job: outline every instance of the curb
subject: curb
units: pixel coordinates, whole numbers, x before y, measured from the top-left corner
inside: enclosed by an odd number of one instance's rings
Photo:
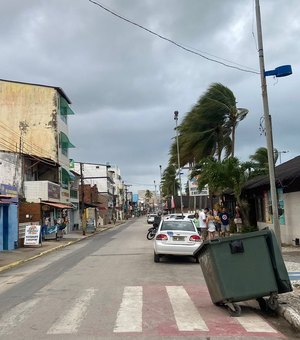
[[[300,330],[300,317],[298,313],[291,307],[285,307],[279,306],[278,313],[288,322],[294,327],[298,330]]]
[[[11,263],[2,267],[0,267],[0,273],[6,270],[13,268],[17,266],[33,260],[37,258],[41,257],[59,249],[64,248],[72,244],[77,243],[88,238],[92,237],[96,234],[100,233],[109,229],[113,228],[114,226],[118,226],[122,224],[122,223],[107,227],[100,229],[102,230],[97,230],[93,233],[83,238],[79,238],[62,245],[58,245],[58,246],[47,250],[26,259],[19,260]]]

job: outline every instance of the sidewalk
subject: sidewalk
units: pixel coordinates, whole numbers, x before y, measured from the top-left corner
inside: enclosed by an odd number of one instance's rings
[[[86,235],[83,235],[81,230],[79,231],[73,231],[65,235],[60,239],[58,241],[54,240],[47,240],[42,242],[42,246],[30,247],[24,247],[9,251],[0,251],[0,274],[4,271],[17,266],[21,264],[47,254],[58,249],[65,247],[82,240],[93,236],[98,233],[111,228],[121,224],[119,223],[115,225],[112,224],[104,226],[98,227],[94,233],[86,233]]]
[[[82,231],[73,231],[57,241],[44,241],[41,247],[21,248],[11,251],[0,251],[0,275],[4,271],[54,251],[93,236],[98,233],[121,224],[120,222],[115,225],[109,225],[98,228],[94,233],[87,233],[86,235],[82,235]],[[282,294],[279,295],[279,314],[289,322],[295,328],[300,331],[300,280],[292,280],[293,292]],[[300,275],[300,247],[282,247],[282,253],[288,272],[298,272]]]

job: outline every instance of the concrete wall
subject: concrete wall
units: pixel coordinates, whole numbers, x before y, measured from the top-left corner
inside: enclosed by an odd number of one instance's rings
[[[285,219],[286,224],[284,230],[281,226],[281,231],[285,238],[285,243],[289,244],[291,243],[295,243],[291,240],[295,240],[295,238],[300,238],[300,211],[299,207],[300,197],[300,192],[292,192],[294,193],[290,193],[284,194]]]
[[[10,142],[6,146],[2,144],[0,149],[10,151],[17,151],[16,148],[22,152],[48,158],[58,162],[57,155],[57,146],[58,144],[56,126],[57,128],[57,91],[53,88],[34,85],[10,82],[0,81],[0,115],[3,122],[6,122],[0,124],[0,131],[3,137]]]
[[[22,170],[22,160],[17,153],[1,152],[0,153],[0,174],[1,182],[7,184],[17,187],[18,192],[22,191],[21,190],[22,180],[21,176]],[[1,145],[0,148],[1,150]]]
[[[291,193],[287,193],[283,195],[284,203],[285,224],[280,226],[281,238],[282,243],[290,245],[296,244],[292,241],[296,238],[300,238],[300,211],[299,207],[300,197],[300,192],[295,192]],[[273,224],[271,223],[258,222],[258,228],[261,229],[268,227],[273,230],[274,230]]]

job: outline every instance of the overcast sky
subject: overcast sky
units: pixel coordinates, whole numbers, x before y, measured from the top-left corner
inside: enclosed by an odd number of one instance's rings
[[[233,90],[239,106],[249,109],[248,117],[237,127],[236,156],[245,161],[258,147],[266,146],[265,137],[260,135],[260,120],[263,114],[260,79],[258,74],[236,70],[208,60],[188,52],[113,15],[87,0],[0,0],[1,78],[61,87],[72,101],[72,107],[76,114],[69,117],[69,129],[70,141],[77,147],[70,150],[70,157],[76,161],[102,163],[108,162],[119,167],[124,181],[132,186],[133,193],[143,189],[154,190],[154,181],[158,184],[160,180],[160,164],[163,171],[168,162],[170,146],[175,135],[173,114],[174,110],[179,110],[179,123],[211,83],[219,82]],[[101,0],[101,4],[120,15],[158,34],[208,57],[248,70],[259,72],[255,10],[255,0]],[[300,0],[260,0],[266,70],[271,70],[281,65],[292,64],[293,76],[275,79],[268,76],[268,92],[270,112],[272,116],[274,147],[281,151],[289,151],[281,154],[282,162],[299,155],[300,103],[299,89],[300,45]]]

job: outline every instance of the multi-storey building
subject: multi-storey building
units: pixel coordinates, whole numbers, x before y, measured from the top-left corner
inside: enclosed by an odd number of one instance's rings
[[[98,191],[99,197],[98,206],[99,214],[104,221],[104,223],[108,223],[112,221],[115,217],[115,209],[116,205],[115,196],[116,186],[114,180],[115,176],[115,172],[109,164],[90,163],[74,162],[74,170],[80,174],[82,180],[81,187],[86,184],[90,184],[92,186],[96,185]],[[84,191],[80,190],[80,201],[85,203]]]
[[[54,223],[54,219],[63,218],[66,222],[73,210],[70,194],[70,183],[74,180],[74,176],[69,170],[69,148],[74,147],[68,137],[68,116],[75,114],[70,107],[71,101],[60,87],[6,80],[1,79],[0,84],[0,114],[1,118],[0,127],[0,149],[3,162],[0,171],[3,184],[16,186],[21,200],[19,207],[19,221],[24,223],[32,221],[43,223],[46,217],[49,223]]]

